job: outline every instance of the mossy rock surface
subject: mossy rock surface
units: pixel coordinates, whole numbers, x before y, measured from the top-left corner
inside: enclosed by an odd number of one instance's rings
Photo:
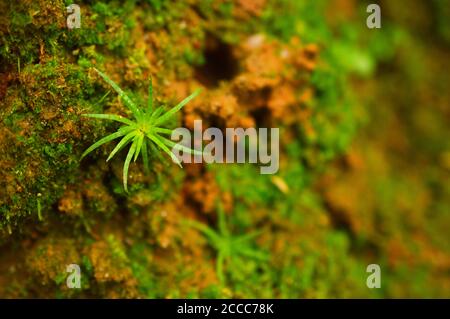
[[[448,66],[449,18],[443,1],[412,1],[408,15],[391,1],[382,1],[384,25],[379,31],[365,28],[366,1],[217,0],[75,1],[81,7],[81,28],[69,30],[66,25],[68,1],[0,1],[0,297],[99,298],[204,298],[448,297],[450,293],[449,191],[450,143],[442,136],[448,136]],[[257,164],[188,164],[181,168],[153,153],[150,158],[151,171],[146,174],[140,160],[130,165],[128,194],[122,187],[122,166],[127,152],[123,151],[110,161],[105,161],[115,144],[106,144],[80,161],[81,154],[95,141],[119,128],[114,124],[83,117],[87,113],[131,114],[111,87],[92,68],[106,72],[137,103],[146,104],[148,79],[152,76],[156,105],[173,106],[199,87],[203,92],[188,104],[169,125],[193,128],[193,120],[202,118],[204,127],[280,127],[280,168],[276,175],[261,175]],[[207,230],[220,233],[222,211],[231,238],[258,233],[243,245],[248,254],[237,254],[225,259],[221,270],[217,266],[218,252],[230,242],[210,240]],[[375,263],[382,267],[382,289],[366,288],[366,266]],[[66,287],[66,265],[79,264],[82,273],[80,290]],[[194,220],[204,225],[204,232],[185,221]]]

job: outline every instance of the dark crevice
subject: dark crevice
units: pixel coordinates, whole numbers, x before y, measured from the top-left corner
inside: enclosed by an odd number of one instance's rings
[[[239,70],[238,60],[234,57],[232,47],[217,38],[213,36],[208,36],[206,40],[204,55],[205,62],[196,68],[195,72],[195,76],[198,81],[208,88],[213,88],[218,86],[221,81],[228,81],[233,79],[237,74]]]
[[[256,126],[257,127],[263,127],[268,128],[272,127],[270,110],[265,107],[261,107],[263,108],[259,108],[249,111],[250,115],[254,118]]]

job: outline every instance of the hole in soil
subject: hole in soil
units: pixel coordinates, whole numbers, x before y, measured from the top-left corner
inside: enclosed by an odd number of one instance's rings
[[[205,62],[204,64],[196,68],[195,75],[198,81],[208,88],[213,88],[218,86],[221,81],[225,81],[233,79],[238,72],[239,65],[235,57],[233,56],[232,47],[229,45],[212,36],[208,36],[206,40],[206,46],[204,54]]]
[[[249,112],[252,117],[254,118],[256,127],[263,127],[270,128],[271,126],[271,115],[269,109],[265,108],[259,108]]]

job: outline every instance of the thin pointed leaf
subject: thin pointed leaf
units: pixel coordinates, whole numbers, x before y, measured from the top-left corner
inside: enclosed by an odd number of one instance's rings
[[[107,75],[95,68],[93,69],[118,93],[119,97],[123,100],[125,105],[130,109],[136,118],[140,118],[141,117],[141,113],[137,107],[134,103],[125,93],[114,81],[110,79]]]
[[[147,144],[146,139],[143,139],[142,148],[142,155],[143,159],[144,167],[145,172],[147,173],[149,172],[149,168],[148,155]]]
[[[135,152],[134,161],[135,162],[138,157],[139,154],[141,150],[143,144],[144,136],[143,134],[139,134],[141,135],[137,136],[137,144]]]
[[[188,102],[194,98],[200,93],[200,89],[198,89],[195,91],[189,96],[183,100],[177,105],[161,116],[155,121],[155,125],[159,125],[165,122],[172,116],[188,103]]]
[[[153,111],[153,88],[152,77],[150,76],[149,80],[148,95],[148,99],[147,103],[148,107],[148,111],[147,109],[148,114],[151,114]]]
[[[203,233],[208,239],[214,245],[222,240],[220,236],[213,230],[204,224],[197,221],[196,220],[188,219],[189,220],[185,220],[185,223],[190,226]]]
[[[123,185],[126,192],[128,192],[127,186],[127,182],[129,165],[131,161],[136,148],[136,139],[134,139],[132,144],[127,155],[126,159],[124,163],[123,172]]]
[[[262,234],[262,231],[253,231],[253,232],[240,236],[239,237],[235,239],[235,243],[241,243],[247,241],[249,241],[257,237]]]
[[[197,155],[203,155],[203,152],[181,145],[166,138],[162,136],[158,135],[156,135],[162,142],[169,146],[190,154]]]
[[[268,255],[261,251],[253,250],[249,248],[244,247],[240,247],[239,249],[239,253],[243,256],[248,257],[262,261],[266,261],[268,259]]]
[[[160,151],[154,143],[149,143],[149,146],[152,154],[155,154],[156,156],[162,163],[167,164],[167,159],[164,157],[162,155]]]
[[[219,201],[218,208],[218,226],[219,230],[222,235],[229,236],[230,233],[227,226],[226,222],[226,218],[225,213],[222,206],[220,202]]]
[[[226,284],[225,283],[225,278],[223,270],[224,258],[223,254],[221,253],[219,253],[217,257],[216,264],[216,269],[219,280],[222,285]]]
[[[109,89],[108,92],[96,103],[101,103],[111,92]]]
[[[164,134],[172,134],[173,130],[159,127],[154,127],[153,130],[154,132]]]
[[[122,116],[113,114],[82,114],[82,116],[87,117],[100,119],[104,119],[118,122],[129,125],[134,125],[136,124],[132,121]]]
[[[159,147],[171,157],[173,161],[181,167],[181,163],[177,157],[168,149],[166,145],[159,140],[158,137],[157,137],[152,134],[148,134],[147,136]]]
[[[108,161],[114,157],[116,153],[122,149],[137,133],[133,130],[123,137],[121,141],[117,144],[113,150],[109,155],[106,161]]]
[[[80,160],[81,160],[88,154],[97,148],[104,144],[122,136],[126,134],[128,132],[124,131],[120,131],[113,133],[101,139],[92,145],[87,149],[85,151],[82,155]]]
[[[164,110],[163,106],[158,107],[152,114],[151,113],[150,120],[156,119],[154,118],[158,118],[158,117]]]

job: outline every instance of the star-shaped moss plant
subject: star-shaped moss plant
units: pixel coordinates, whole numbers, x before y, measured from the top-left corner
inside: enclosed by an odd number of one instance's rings
[[[136,160],[141,153],[145,169],[148,170],[149,165],[148,158],[149,151],[158,152],[161,150],[171,157],[174,162],[181,166],[181,162],[174,154],[171,149],[181,150],[190,154],[199,154],[199,152],[176,143],[163,135],[170,136],[173,130],[163,127],[172,116],[180,110],[191,100],[199,94],[200,90],[197,90],[178,104],[167,111],[161,106],[155,109],[153,105],[153,90],[151,77],[149,81],[148,100],[146,107],[138,106],[126,95],[122,89],[105,74],[94,68],[97,73],[114,89],[122,100],[125,106],[131,111],[133,118],[131,119],[118,115],[112,114],[84,114],[83,116],[100,119],[108,120],[117,122],[123,125],[117,131],[99,140],[88,148],[82,155],[81,159],[94,150],[104,144],[119,138],[121,139],[109,155],[106,161],[108,161],[123,148],[130,145],[123,167],[123,185],[125,190],[128,191],[127,184],[128,173],[130,162]]]

